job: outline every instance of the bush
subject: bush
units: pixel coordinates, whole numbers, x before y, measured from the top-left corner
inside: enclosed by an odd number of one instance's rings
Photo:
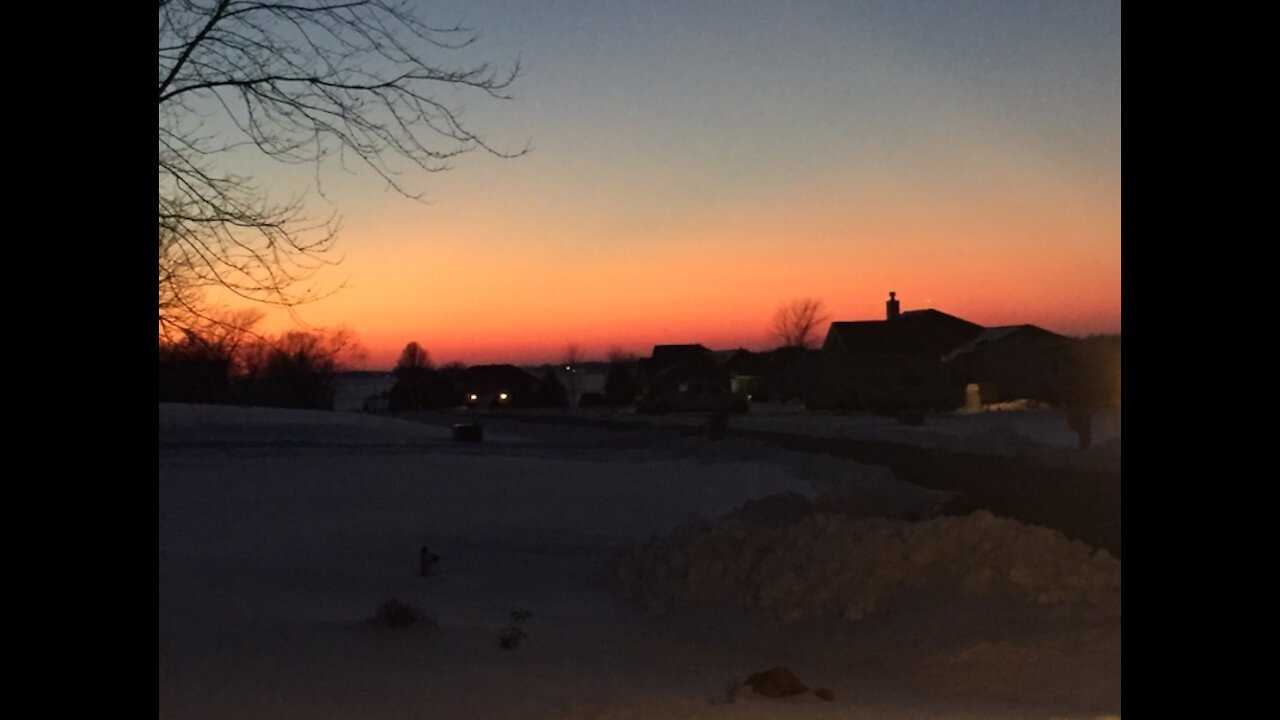
[[[639,391],[634,375],[635,360],[631,357],[620,353],[613,353],[611,359],[604,387],[604,395],[608,404],[617,405],[628,405],[634,402]]]

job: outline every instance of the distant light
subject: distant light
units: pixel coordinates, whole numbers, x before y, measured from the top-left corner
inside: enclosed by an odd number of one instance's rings
[[[469,395],[469,400],[472,401],[476,401],[479,397],[475,394],[473,393]]]
[[[748,401],[751,401],[753,398],[754,397],[750,394],[748,394],[747,397]]]
[[[570,371],[572,370],[571,366],[567,365],[565,367],[566,371]]]
[[[499,394],[499,399],[503,401],[507,400],[509,395],[505,392],[503,392]]]

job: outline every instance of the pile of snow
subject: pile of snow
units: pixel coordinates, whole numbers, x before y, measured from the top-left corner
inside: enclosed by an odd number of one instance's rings
[[[618,554],[613,574],[626,595],[653,609],[665,610],[684,605],[728,603],[770,611],[782,622],[829,618],[857,621],[899,597],[1013,598],[1074,616],[1113,618],[1120,617],[1120,562],[1104,551],[1097,551],[1054,530],[997,517],[983,510],[965,517],[947,516],[916,522],[878,517],[860,517],[796,497],[752,502],[716,522],[684,525],[668,540],[657,540]]]

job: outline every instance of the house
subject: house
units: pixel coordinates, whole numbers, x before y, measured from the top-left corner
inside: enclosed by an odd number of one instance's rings
[[[976,337],[952,350],[942,359],[951,367],[954,379],[965,385],[965,409],[977,410],[981,405],[1027,398],[1056,401],[1063,396],[1073,366],[1072,339],[1029,324],[987,328]]]
[[[721,386],[728,391],[730,384],[729,374],[718,360],[716,354],[700,344],[681,344],[677,345],[655,345],[651,357],[639,360],[638,381],[642,395],[656,397],[680,392],[693,383]]]
[[[459,374],[458,384],[462,392],[464,404],[469,407],[525,407],[536,406],[539,395],[540,380],[512,364],[475,366],[467,368]]]
[[[641,392],[635,407],[642,412],[693,411],[713,411],[742,412],[747,410],[749,389],[738,382],[739,394],[734,391],[735,383],[730,366],[747,351],[735,350],[714,352],[698,344],[680,345],[655,345],[652,356],[639,360],[638,382]]]
[[[729,375],[731,392],[749,400],[762,399],[767,393],[764,377],[768,358],[765,354],[753,353],[745,349],[730,351],[721,364]]]
[[[822,379],[816,392],[805,399],[811,407],[847,408],[894,412],[906,410],[953,409],[964,402],[963,388],[952,375],[952,368],[942,363],[945,355],[980,336],[984,330],[982,326],[934,309],[901,312],[896,293],[891,292],[884,321],[832,322],[822,349]]]
[[[818,392],[805,399],[809,407],[860,409],[899,412],[908,410],[978,408],[985,404],[1028,398],[1054,403],[1119,404],[1119,341],[1105,338],[1077,340],[1028,324],[987,328],[934,309],[901,312],[896,293],[890,293],[884,320],[832,323],[822,350],[822,377]]]
[[[753,401],[786,401],[803,397],[814,385],[813,379],[819,376],[821,352],[799,347],[780,347],[770,351],[755,353],[745,350],[734,351],[723,364],[730,377],[730,387],[732,392]]]

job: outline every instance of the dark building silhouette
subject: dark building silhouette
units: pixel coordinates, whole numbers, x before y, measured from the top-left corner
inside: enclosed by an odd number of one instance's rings
[[[720,385],[729,390],[729,374],[717,360],[717,356],[701,344],[681,344],[677,345],[656,345],[650,357],[639,360],[638,381],[642,395],[657,396],[679,392],[693,382]]]
[[[470,366],[459,373],[458,382],[464,404],[473,407],[529,407],[538,405],[541,398],[539,379],[512,364]]]
[[[896,293],[890,293],[884,321],[832,322],[822,350],[822,379],[805,400],[813,408],[843,408],[893,412],[933,409],[945,410],[1022,399],[1038,399],[1054,404],[1083,404],[1095,407],[1119,405],[1119,340],[1100,338],[1072,339],[1029,324],[988,328],[934,309],[901,312]]]
[[[908,410],[949,409],[960,406],[964,402],[963,386],[957,386],[950,369],[942,362],[943,355],[983,333],[982,326],[933,309],[900,312],[896,293],[892,293],[886,305],[886,319],[877,321],[832,322],[823,346],[823,382],[805,399],[810,406],[866,409],[889,412]]]
[[[1119,407],[1119,336],[1072,339],[1030,324],[988,328],[935,309],[902,311],[895,292],[890,293],[883,320],[832,322],[820,352],[788,347],[762,353],[737,350],[714,352],[699,344],[656,345],[651,357],[639,360],[640,408],[680,409],[715,404],[705,400],[723,395],[754,401],[801,399],[812,409],[859,409],[898,415],[900,419],[922,418],[925,411],[955,409],[1023,399],[1039,400],[1058,406]]]
[[[952,367],[954,377],[965,385],[965,406],[971,409],[986,404],[1027,398],[1058,401],[1073,364],[1072,339],[1033,325],[1020,325],[988,328],[973,339],[959,346],[944,357],[944,361]]]

